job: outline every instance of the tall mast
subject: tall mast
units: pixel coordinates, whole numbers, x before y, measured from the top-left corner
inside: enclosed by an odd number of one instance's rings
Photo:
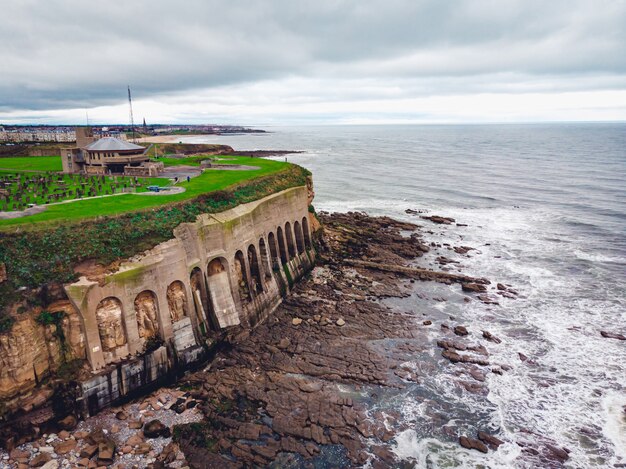
[[[131,90],[129,84],[128,86],[128,94],[129,108],[129,112],[131,131],[131,140],[134,144],[136,142],[135,133],[134,120],[133,116],[132,103]]]

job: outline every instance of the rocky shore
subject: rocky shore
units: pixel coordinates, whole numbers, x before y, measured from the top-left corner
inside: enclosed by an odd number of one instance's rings
[[[510,370],[510,365],[490,361],[489,347],[502,346],[502,340],[486,330],[471,331],[451,317],[443,319],[392,307],[389,300],[406,298],[420,288],[418,282],[436,282],[454,287],[466,302],[480,301],[496,308],[498,297],[515,298],[518,293],[510,286],[453,272],[445,254],[467,255],[474,248],[424,242],[418,225],[358,213],[319,215],[325,228],[319,243],[320,263],[271,316],[254,330],[233,329],[225,347],[205,369],[188,375],[174,388],[158,390],[155,394],[98,415],[58,433],[45,435],[35,442],[16,448],[4,455],[1,463],[10,467],[118,467],[358,467],[369,463],[372,468],[413,467],[394,452],[395,436],[409,427],[399,409],[379,405],[382,396],[412,390],[438,366],[451,367],[450,379],[460,391],[483,397],[487,392],[485,381],[490,374],[500,375]],[[505,443],[493,428],[476,428],[470,433],[450,424],[442,413],[432,413],[432,430],[470,451],[489,453]],[[530,442],[521,450],[542,467],[560,467],[568,458],[567,449],[557,447],[546,437],[539,446]],[[420,265],[418,259],[428,253],[442,268],[435,271]],[[430,361],[415,360],[419,353],[437,357]]]

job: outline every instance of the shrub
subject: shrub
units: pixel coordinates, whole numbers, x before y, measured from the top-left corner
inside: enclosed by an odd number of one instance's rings
[[[158,349],[160,347],[164,344],[164,341],[158,336],[154,336],[147,339],[144,345],[144,353],[148,353]]]
[[[42,311],[36,319],[39,324],[44,325],[59,325],[64,315],[64,312],[54,312]]]
[[[2,333],[10,331],[15,321],[13,318],[7,315],[4,315],[0,316],[0,333]]]

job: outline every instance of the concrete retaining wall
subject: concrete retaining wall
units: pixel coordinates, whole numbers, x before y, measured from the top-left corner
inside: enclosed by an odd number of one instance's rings
[[[140,256],[122,264],[118,271],[95,279],[82,277],[76,282],[65,287],[68,296],[80,313],[86,340],[87,357],[94,373],[93,377],[82,384],[83,406],[87,413],[91,413],[168,375],[174,366],[188,366],[205,358],[207,349],[227,329],[234,326],[252,327],[267,317],[280,303],[283,297],[298,279],[312,268],[315,252],[312,245],[308,209],[312,192],[305,187],[296,187],[218,214],[203,214],[193,223],[182,224],[174,230],[174,237]],[[152,352],[144,353],[146,346],[160,342],[165,345]]]

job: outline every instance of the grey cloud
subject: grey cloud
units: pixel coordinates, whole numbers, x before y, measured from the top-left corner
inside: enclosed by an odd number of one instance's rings
[[[430,93],[461,91],[468,82],[484,81],[496,90],[524,83],[506,81],[506,75],[528,76],[531,83],[541,77],[558,77],[578,83],[581,76],[622,76],[626,75],[626,3],[622,0],[572,1],[500,0],[464,0],[444,2],[437,0],[318,0],[314,2],[232,0],[130,1],[87,2],[83,0],[19,1],[0,0],[4,19],[0,31],[0,110],[82,108],[123,102],[126,84],[132,85],[138,98],[188,91],[301,77],[340,82],[366,80],[398,81],[404,93],[421,88]],[[330,90],[318,90],[320,99],[333,94]]]

